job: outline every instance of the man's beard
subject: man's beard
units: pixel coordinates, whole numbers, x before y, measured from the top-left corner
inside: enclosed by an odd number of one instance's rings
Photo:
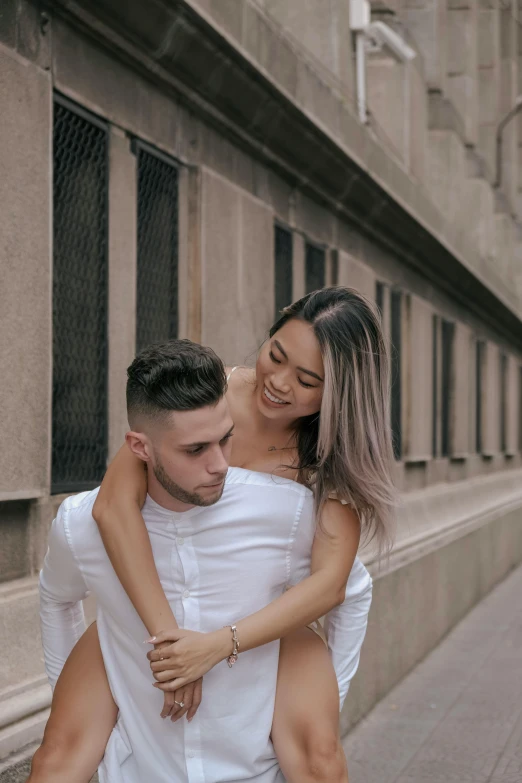
[[[163,488],[174,498],[187,505],[200,506],[209,506],[214,504],[221,498],[224,488],[224,481],[218,496],[211,498],[205,498],[196,492],[190,492],[184,489],[170,478],[157,456],[155,455],[155,464],[153,468],[154,475]]]

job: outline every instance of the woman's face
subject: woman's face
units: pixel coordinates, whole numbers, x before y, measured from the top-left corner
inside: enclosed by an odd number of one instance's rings
[[[316,413],[320,410],[324,384],[324,370],[320,347],[311,325],[297,318],[293,318],[289,321],[265,343],[260,352],[256,365],[256,376],[257,382],[256,399],[260,412],[268,418],[276,420],[293,421]]]

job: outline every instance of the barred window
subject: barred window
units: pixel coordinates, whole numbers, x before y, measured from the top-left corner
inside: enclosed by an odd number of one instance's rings
[[[52,493],[79,491],[92,488],[100,482],[106,467],[107,449],[107,309],[108,287],[107,259],[108,183],[108,146],[107,129],[103,122],[57,95],[54,104],[53,149],[53,388],[52,413]]]
[[[276,224],[274,235],[275,249],[274,247],[275,265],[275,316],[277,320],[280,317],[281,311],[292,302],[293,297],[292,293],[293,289],[293,237],[291,231]]]
[[[138,232],[137,255],[137,297],[136,346],[138,351],[150,344],[178,337],[178,170],[174,162],[164,155],[137,141],[136,144],[138,181],[137,192],[138,206],[137,210]]]
[[[337,250],[332,250],[330,254],[330,267],[331,285],[335,286],[338,285],[339,275],[339,254]]]
[[[454,348],[454,339],[455,327],[454,323],[442,319],[441,340],[441,453],[443,457],[449,457],[451,449],[451,414],[453,402],[454,370],[453,364]]]
[[[476,362],[475,367],[476,381],[475,385],[476,393],[476,404],[475,408],[476,416],[476,424],[475,428],[476,442],[475,444],[477,453],[482,453],[483,449],[483,434],[482,421],[483,417],[482,413],[483,403],[483,383],[485,359],[485,354],[486,346],[484,341],[477,340],[476,345]]]
[[[402,454],[402,385],[401,381],[402,361],[401,353],[402,345],[401,333],[402,329],[402,292],[394,289],[391,293],[391,420],[394,454],[396,459],[400,461]]]
[[[519,367],[518,372],[518,411],[519,415],[518,422],[518,448],[519,452],[522,452],[522,367]]]
[[[432,451],[433,457],[438,457],[438,451],[439,441],[438,434],[439,412],[439,324],[440,320],[437,315],[433,315],[432,322]]]
[[[307,242],[305,252],[305,286],[306,294],[325,287],[326,270],[325,251],[324,249]]]
[[[501,452],[507,452],[507,358],[506,354],[501,353],[499,358],[500,362],[500,379],[499,377],[500,385],[500,448]]]

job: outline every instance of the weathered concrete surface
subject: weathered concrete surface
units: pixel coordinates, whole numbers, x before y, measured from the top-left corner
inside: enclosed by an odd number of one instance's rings
[[[520,601],[522,586],[522,568],[519,567],[472,611],[427,658],[388,695],[348,737],[345,743],[351,783],[520,783],[522,776],[522,612]]]

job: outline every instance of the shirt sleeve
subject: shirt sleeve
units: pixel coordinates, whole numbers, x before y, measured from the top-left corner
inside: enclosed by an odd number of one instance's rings
[[[64,665],[72,649],[85,630],[85,621],[82,601],[89,593],[80,570],[76,562],[68,540],[68,517],[72,511],[67,509],[66,500],[61,506],[51,528],[47,552],[39,579],[41,632],[46,672],[50,683],[53,689]]]
[[[358,668],[361,650],[368,624],[368,617],[372,599],[372,580],[367,570],[358,557],[354,563],[347,585],[344,602],[329,612],[326,617],[324,627],[328,643],[329,650],[338,681],[340,697],[341,710],[347,695],[350,683]]]

